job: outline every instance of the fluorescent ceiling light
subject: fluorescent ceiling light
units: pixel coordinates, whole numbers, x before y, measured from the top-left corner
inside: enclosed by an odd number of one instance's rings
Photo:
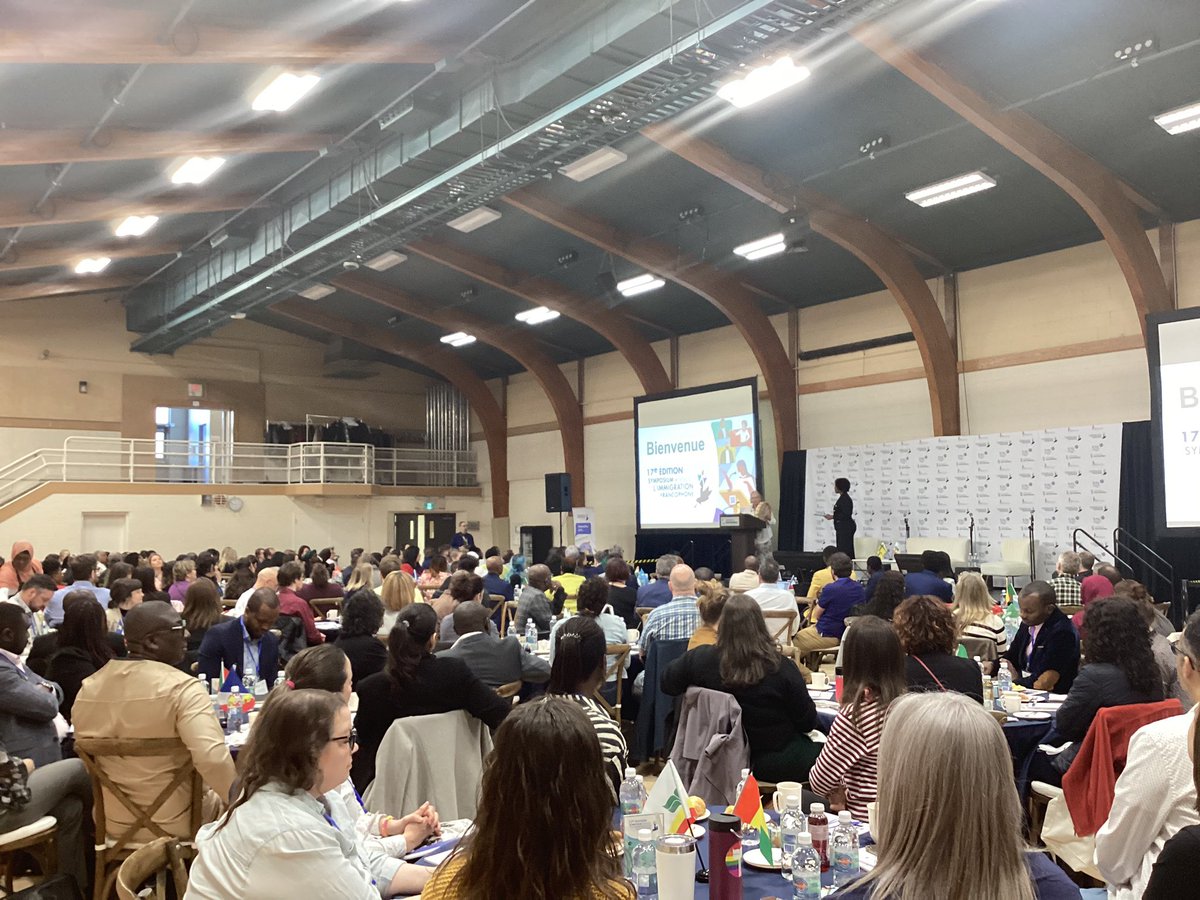
[[[922,207],[929,207],[988,189],[996,186],[996,181],[982,172],[974,171],[906,193],[905,198]]]
[[[230,314],[230,318],[234,320],[244,320],[247,315],[245,312],[235,312]]]
[[[96,274],[103,271],[110,263],[111,259],[107,257],[83,258],[75,267],[74,271],[78,274]]]
[[[524,311],[516,314],[515,318],[520,321],[530,325],[535,325],[550,321],[559,317],[560,313],[556,310],[552,310],[544,306],[541,306],[536,308]]]
[[[618,282],[616,286],[618,291],[627,298],[658,289],[665,285],[665,281],[648,272],[638,276]]]
[[[446,223],[451,227],[464,233],[468,233],[501,218],[501,213],[496,210],[486,206],[481,206]]]
[[[734,248],[734,253],[752,261],[784,252],[787,247],[783,233],[776,233]]]
[[[335,288],[327,284],[317,283],[302,291],[298,295],[311,300],[319,300],[332,294],[335,292]]]
[[[176,163],[168,169],[168,174],[172,182],[176,184],[199,184],[204,182],[216,172],[226,161],[224,157],[216,156],[207,157],[201,156],[194,156]]]
[[[1153,116],[1154,122],[1170,134],[1174,135],[1200,128],[1200,103],[1194,103]]]
[[[143,235],[158,222],[159,217],[154,215],[139,216],[130,215],[115,227],[115,235],[119,237],[130,236],[139,236]]]
[[[745,76],[726,83],[718,90],[717,95],[738,108],[744,108],[771,96],[808,78],[812,72],[805,66],[797,65],[789,56],[783,56],[771,63],[755,67]]]
[[[314,87],[320,80],[320,76],[310,72],[301,73],[283,72],[278,75],[257,94],[252,102],[252,109],[260,111],[272,111],[281,112],[290,108]]]
[[[369,260],[365,264],[367,267],[375,271],[385,271],[407,260],[407,255],[393,250],[389,250]]]
[[[626,154],[614,148],[604,147],[589,154],[559,169],[559,173],[578,182],[582,182],[624,162],[628,159]]]
[[[448,344],[454,347],[461,347],[472,343],[477,340],[474,336],[464,332],[457,332],[440,337],[442,343]]]

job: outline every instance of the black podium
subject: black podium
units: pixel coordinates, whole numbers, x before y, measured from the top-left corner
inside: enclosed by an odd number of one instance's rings
[[[730,541],[731,572],[741,571],[745,557],[755,554],[755,541],[757,534],[763,527],[764,523],[754,516],[745,514],[720,515],[719,527],[722,532],[729,535]]]

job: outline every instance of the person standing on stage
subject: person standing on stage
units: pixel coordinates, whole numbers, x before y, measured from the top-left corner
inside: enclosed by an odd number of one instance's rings
[[[774,536],[773,529],[774,515],[770,504],[765,501],[760,492],[756,491],[751,492],[750,497],[752,508],[752,515],[764,522],[763,526],[757,533],[755,539],[755,551],[761,558],[770,555]]]
[[[833,521],[836,536],[835,541],[838,550],[854,559],[854,537],[856,530],[856,524],[853,515],[853,501],[849,494],[851,483],[847,478],[837,478],[835,482],[835,491],[838,495],[832,514],[825,514],[824,519]]]

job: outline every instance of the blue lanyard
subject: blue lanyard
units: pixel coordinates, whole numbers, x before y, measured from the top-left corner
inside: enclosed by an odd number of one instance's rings
[[[244,622],[244,617],[239,619],[243,633],[245,649],[249,651],[251,661],[254,667],[254,675],[257,679],[259,672],[259,664],[260,654],[256,653]]]

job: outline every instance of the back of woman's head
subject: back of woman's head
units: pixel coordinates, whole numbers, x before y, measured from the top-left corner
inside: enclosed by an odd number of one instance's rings
[[[730,593],[721,585],[702,580],[697,582],[697,607],[702,624],[715,627],[719,621]]]
[[[624,559],[619,556],[615,556],[609,558],[605,566],[604,579],[610,583],[615,582],[627,583],[631,575],[630,568]]]
[[[149,593],[156,590],[154,569],[147,564],[135,567],[130,575],[140,582],[145,593]]]
[[[110,586],[110,608],[117,608],[131,598],[135,591],[144,590],[142,583],[134,578],[121,578],[115,580]]]
[[[767,629],[761,608],[755,599],[743,593],[734,593],[726,601],[721,615],[716,646],[720,654],[720,675],[724,684],[729,688],[749,687],[759,684],[767,675],[778,670],[780,663],[780,654]]]
[[[979,885],[987,885],[987,895],[1005,900],[1034,900],[1021,837],[1022,815],[1012,773],[1011,757],[999,724],[978,703],[959,693],[907,694],[892,705],[879,747],[879,788],[876,818],[880,849],[876,868],[864,878],[864,883],[874,883],[874,896],[903,900],[972,900],[979,896]]]
[[[292,792],[310,790],[320,779],[319,756],[331,738],[335,714],[346,705],[340,696],[323,690],[293,690],[282,685],[273,689],[257,718],[252,731],[237,760],[241,788],[239,795],[222,820],[220,827],[224,827],[235,810],[268,783],[277,782]]]
[[[483,591],[483,583],[482,578],[473,572],[463,571],[457,571],[451,578],[448,588],[448,592],[453,599],[458,602],[469,602],[477,599]]]
[[[328,585],[330,578],[329,570],[323,562],[313,562],[311,568],[311,581],[314,587],[323,588]]]
[[[432,574],[445,574],[448,569],[447,559],[439,553],[430,557],[429,564],[427,568],[428,572]]]
[[[968,625],[986,620],[992,613],[992,600],[982,576],[974,572],[961,573],[954,589],[955,606],[953,614],[960,629]]]
[[[175,561],[172,567],[172,576],[174,582],[185,581],[189,573],[195,572],[196,568],[195,562],[191,559],[180,559]]]
[[[1084,651],[1088,664],[1109,663],[1121,669],[1133,690],[1162,697],[1161,675],[1153,655],[1150,635],[1141,612],[1143,604],[1128,597],[1111,596],[1095,600],[1085,607],[1083,630],[1085,637]]]
[[[396,569],[384,579],[380,595],[384,608],[390,611],[397,612],[413,604],[416,598],[416,589],[414,580],[409,574]],[[363,584],[359,587],[368,588],[370,584]]]
[[[377,634],[382,626],[384,615],[384,607],[379,597],[372,590],[359,590],[343,601],[340,637],[350,637]]]
[[[940,599],[927,595],[915,595],[907,599],[897,607],[893,620],[895,629],[901,644],[907,654],[915,656],[931,653],[953,653],[956,647],[957,632],[951,611]]]
[[[94,601],[88,602],[75,602],[69,605],[64,605],[64,617],[58,632],[57,644],[59,648],[73,647],[85,652],[96,665],[101,665],[109,659],[113,658],[115,654],[107,639],[107,619],[103,608]]]
[[[415,568],[419,561],[420,557],[420,549],[415,545],[409,545],[404,548],[401,555],[402,562],[406,563]]]
[[[593,617],[575,616],[564,621],[555,631],[555,655],[548,689],[551,694],[571,694],[580,692],[581,686],[605,664],[606,639],[603,631]]]
[[[309,689],[341,694],[346,681],[345,668],[347,659],[345,653],[334,644],[327,643],[306,648],[295,655],[289,660],[285,669],[285,675],[290,688],[297,690]],[[273,701],[277,695],[274,690],[270,696]]]
[[[428,604],[418,603],[407,607],[400,612],[388,638],[389,659],[386,670],[397,687],[405,687],[413,678],[420,662],[428,653],[430,640],[436,634],[438,625],[436,612]]]
[[[455,852],[465,858],[453,881],[453,895],[462,900],[489,900],[497,895],[497,885],[521,885],[520,895],[531,900],[558,900],[570,897],[632,897],[631,892],[613,890],[607,881],[621,877],[615,860],[606,853],[612,809],[611,794],[595,730],[580,707],[572,701],[551,697],[514,708],[496,732],[494,749],[486,764],[474,830]]]
[[[904,653],[894,629],[885,620],[872,616],[862,616],[847,631],[842,641],[844,683],[843,702],[849,709],[851,718],[857,721],[860,706],[868,697],[884,709],[906,692],[907,686]]]
[[[190,630],[197,631],[209,628],[218,623],[222,615],[222,606],[218,588],[212,580],[205,578],[193,582],[186,591],[182,616]]]
[[[110,563],[105,573],[106,584],[110,586],[120,579],[127,579],[133,577],[133,566],[123,561],[118,561]]]
[[[585,580],[579,587],[577,595],[577,607],[580,613],[597,617],[601,614],[608,601],[608,585],[602,578],[592,577]]]
[[[375,579],[379,576],[374,566],[370,561],[362,561],[354,566],[351,577],[346,586],[347,591],[356,590],[362,587],[367,587],[374,588],[376,585]]]
[[[882,573],[864,613],[873,615],[891,621],[897,608],[903,601],[905,597],[905,589],[904,576],[899,571],[889,570]]]

